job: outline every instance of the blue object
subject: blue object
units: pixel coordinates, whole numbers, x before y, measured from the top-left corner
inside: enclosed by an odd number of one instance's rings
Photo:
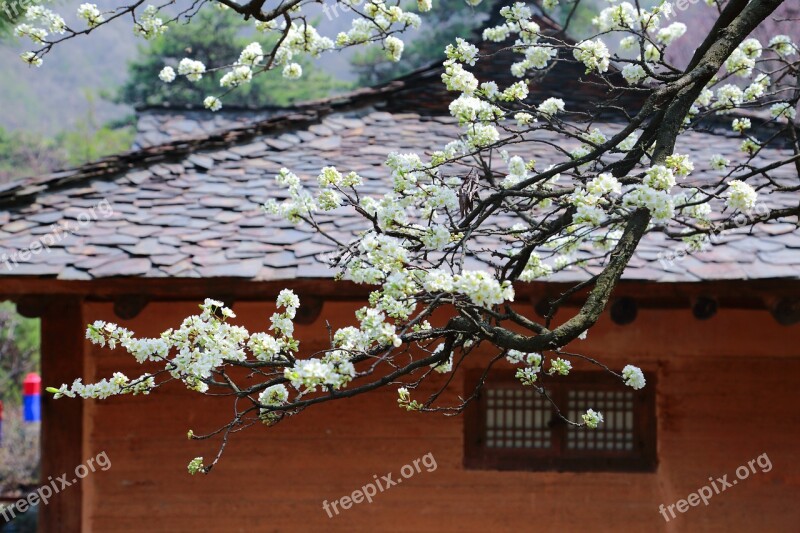
[[[35,373],[28,373],[23,382],[23,418],[26,423],[41,421],[41,405],[40,401],[41,395],[41,379],[39,375]]]
[[[40,394],[30,395],[23,396],[23,404],[24,422],[37,422],[41,421],[41,409]]]

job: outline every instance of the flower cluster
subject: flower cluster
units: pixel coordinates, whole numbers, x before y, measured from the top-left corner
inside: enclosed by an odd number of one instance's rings
[[[252,67],[258,66],[264,60],[264,52],[259,42],[252,42],[243,49],[240,55],[237,63],[240,65],[244,65]]]
[[[776,35],[768,42],[768,47],[775,51],[780,56],[784,58],[789,57],[796,54],[798,49],[797,45],[793,43],[790,37],[786,35]]]
[[[26,11],[24,18],[28,21],[20,24],[14,28],[14,33],[19,37],[28,37],[34,44],[41,44],[45,43],[49,33],[62,34],[66,32],[66,25],[64,19],[59,15],[48,9],[41,6],[30,6]],[[23,54],[23,59],[27,62],[31,64],[41,65],[41,59],[30,52]],[[38,64],[34,61],[28,60],[32,56],[39,60]],[[45,27],[37,27],[30,23],[38,23]]]
[[[643,182],[646,186],[659,191],[669,191],[675,184],[675,178],[672,170],[663,165],[657,165],[647,170]]]
[[[781,102],[774,104],[770,107],[770,111],[771,115],[775,118],[785,118],[789,121],[793,121],[796,117],[796,109],[790,103],[786,102]]]
[[[759,41],[754,38],[749,38],[742,42],[726,60],[725,65],[726,69],[731,73],[748,79],[752,74],[756,64],[756,60],[762,55],[762,47]]]
[[[582,415],[582,419],[587,428],[596,429],[600,423],[604,421],[602,414],[598,412],[596,412],[592,409],[588,409],[585,414]]]
[[[635,187],[624,196],[624,205],[629,206],[641,207],[649,210],[655,222],[666,222],[672,219],[674,215],[674,200],[667,190],[660,190],[645,184]],[[651,174],[649,177],[652,183],[663,186],[669,184],[669,173],[664,171],[651,169]]]
[[[726,205],[731,208],[746,212],[752,211],[756,204],[757,198],[757,193],[751,185],[739,180],[734,180],[729,183],[726,199]]]
[[[79,6],[77,12],[78,17],[84,19],[91,28],[97,27],[105,21],[103,16],[96,4],[84,3]]]
[[[224,88],[236,87],[245,83],[249,83],[251,81],[253,76],[251,67],[247,65],[240,65],[242,66],[237,66],[223,76],[220,80],[220,86]]]
[[[149,40],[164,34],[168,30],[168,26],[164,24],[163,20],[158,15],[158,8],[152,5],[148,5],[145,9],[140,20],[137,21],[134,26],[134,33],[148,40]]]
[[[58,389],[49,386],[46,390],[54,395],[54,399],[65,397],[75,398],[77,396],[86,399],[92,398],[97,399],[104,399],[115,395],[130,394],[148,394],[155,385],[154,379],[150,374],[146,374],[132,381],[122,373],[116,371],[110,380],[105,378],[96,383],[88,384],[83,384],[81,379],[76,379],[70,387],[63,383]]]
[[[509,350],[506,357],[508,361],[514,364],[526,364],[527,366],[523,368],[517,369],[515,376],[523,385],[532,385],[538,380],[538,375],[541,371],[543,360],[541,354],[535,353],[525,353],[515,350]]]
[[[622,70],[622,74],[624,78],[629,84],[634,85],[639,83],[644,80],[646,80],[648,76],[646,72],[643,67],[639,64],[633,63],[629,63],[624,66]]]
[[[171,66],[165,66],[159,73],[159,79],[165,83],[169,83],[173,82],[176,78],[176,74],[174,70]]]
[[[586,40],[577,44],[573,52],[575,58],[585,65],[587,74],[594,70],[600,73],[607,72],[610,62],[610,54],[608,49],[605,44],[600,39],[594,40]]]
[[[113,349],[119,346],[131,354],[138,363],[142,364],[148,361],[164,364],[164,368],[173,378],[183,381],[188,388],[201,392],[208,391],[208,382],[213,373],[228,362],[240,362],[248,359],[248,347],[261,346],[258,355],[263,361],[268,353],[273,360],[280,351],[298,350],[298,343],[291,338],[292,326],[282,324],[280,330],[283,337],[278,345],[273,348],[263,335],[252,337],[245,328],[229,324],[227,320],[235,317],[235,313],[218,301],[207,299],[201,306],[201,314],[187,317],[178,328],[165,331],[159,338],[147,338],[137,339],[130,330],[100,320],[88,327],[86,336],[92,343]],[[74,396],[104,398],[113,395],[131,393],[146,393],[157,386],[152,372],[132,381],[121,374],[115,374],[112,379],[84,385],[78,379],[70,388],[65,385],[50,391],[59,396]],[[277,316],[282,318],[293,317],[299,303],[290,291],[284,291],[280,297],[281,306],[286,306],[286,313]]]
[[[205,468],[203,462],[203,457],[196,457],[189,462],[187,467],[189,474],[193,475],[199,472],[205,473]]]
[[[726,158],[720,154],[715,154],[711,156],[709,163],[712,169],[719,170],[723,170],[730,164],[730,160]]]
[[[409,391],[406,387],[398,388],[398,405],[408,411],[416,411],[421,409],[422,405],[416,400],[411,400]]]
[[[563,112],[565,109],[565,104],[563,100],[559,98],[552,97],[545,100],[537,106],[537,111],[542,114],[548,116],[553,116],[560,112]]]
[[[203,104],[205,108],[215,112],[222,108],[222,102],[218,97],[214,96],[209,96],[204,99]]]
[[[514,300],[514,290],[510,282],[506,281],[501,283],[495,277],[484,271],[465,271],[453,277],[453,292],[459,293],[465,295],[475,306],[488,307],[501,304],[505,302]]]
[[[206,66],[200,61],[184,58],[179,62],[178,69],[178,74],[186,76],[189,81],[195,82],[201,80],[206,70]]]
[[[338,389],[346,385],[355,376],[355,370],[351,362],[343,362],[338,364],[318,359],[310,359],[306,360],[298,360],[293,367],[285,369],[284,376],[297,390],[314,391],[319,387]]]
[[[552,375],[555,374],[564,375],[562,376],[568,375],[572,367],[570,362],[562,358],[557,358],[550,361],[550,368],[548,373]]]
[[[751,127],[751,123],[750,119],[746,118],[736,118],[732,123],[732,130],[738,133],[742,133]]]
[[[632,365],[627,365],[623,368],[622,375],[626,385],[638,390],[643,388],[646,383],[644,375],[640,368]]]

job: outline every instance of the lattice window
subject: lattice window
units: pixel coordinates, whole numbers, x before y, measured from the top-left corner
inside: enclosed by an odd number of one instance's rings
[[[570,420],[578,420],[588,407],[602,413],[605,421],[595,430],[570,426],[558,417],[550,402],[532,387],[523,387],[513,376],[513,372],[496,372],[490,376],[477,400],[471,404],[465,415],[465,466],[469,468],[510,470],[601,470],[652,471],[656,464],[655,376],[648,376],[648,386],[642,391],[627,390],[621,382],[602,372],[574,372],[570,376],[550,378],[545,384],[548,394]],[[467,386],[470,391],[478,381],[478,375],[468,375]]]
[[[633,450],[634,436],[634,391],[569,390],[566,413],[569,420],[580,420],[588,405],[596,411],[601,412],[605,421],[594,430],[589,431],[571,426],[567,426],[567,450],[590,450],[629,451]]]
[[[498,388],[486,390],[486,407],[485,414],[486,436],[486,446],[492,448],[549,448],[552,444],[551,430],[546,426],[550,418],[550,405],[546,399],[529,389],[516,389]]]

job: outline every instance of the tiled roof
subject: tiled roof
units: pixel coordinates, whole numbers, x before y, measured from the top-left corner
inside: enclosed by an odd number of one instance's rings
[[[235,277],[250,280],[275,280],[331,277],[336,273],[319,260],[332,249],[319,235],[264,214],[260,207],[267,198],[286,196],[273,179],[281,167],[290,168],[311,185],[321,168],[328,165],[358,172],[366,180],[365,193],[380,194],[390,187],[382,164],[389,152],[430,151],[451,140],[458,129],[450,117],[380,111],[368,107],[352,110],[320,110],[269,119],[258,126],[227,131],[207,137],[154,147],[73,171],[14,184],[0,192],[0,262],[15,254],[18,264],[0,263],[0,275],[50,277],[68,280],[84,280],[117,276],[191,278]],[[800,235],[792,223],[750,226],[729,234],[709,250],[665,266],[658,258],[681,246],[658,233],[646,236],[624,276],[628,279],[660,281],[790,278],[800,278]],[[677,151],[691,154],[697,165],[695,175],[702,176],[710,153],[736,153],[740,140],[725,136],[691,132],[683,137]],[[355,214],[342,209],[319,219],[329,221],[336,236],[346,240],[365,225]],[[554,276],[555,281],[583,280],[592,267],[571,269]],[[40,240],[50,246],[23,261],[18,253]],[[783,194],[769,198],[774,205],[796,205],[795,195]],[[53,224],[68,223],[75,233],[52,238]],[[537,148],[534,155],[542,166],[556,155]],[[774,150],[761,156],[768,159],[788,156],[788,150]],[[773,179],[796,179],[788,169],[774,173]],[[501,245],[488,238],[480,244],[490,248]],[[107,218],[101,201],[106,200],[113,211]]]
[[[275,184],[274,177],[281,167],[290,168],[311,185],[322,166],[332,165],[347,171],[355,171],[365,178],[365,194],[380,194],[391,188],[383,164],[389,152],[431,152],[453,139],[458,129],[446,108],[452,96],[443,89],[440,65],[430,66],[380,87],[361,90],[286,110],[237,110],[215,115],[195,110],[150,110],[141,117],[136,150],[71,170],[0,186],[0,275],[85,280],[122,276],[144,278],[237,278],[256,281],[332,277],[335,273],[322,260],[332,249],[320,235],[265,215],[259,206],[268,198],[282,198],[286,193]],[[793,223],[746,226],[725,235],[707,251],[669,261],[682,246],[658,233],[646,235],[624,275],[626,279],[665,282],[735,279],[800,278],[800,234]],[[565,98],[569,109],[584,109],[599,85],[579,83],[584,71],[573,63],[558,62],[545,80],[532,83],[531,93],[538,101],[553,95]],[[706,177],[711,153],[735,154],[741,140],[721,134],[690,132],[680,138],[676,151],[691,154],[696,166],[694,176]],[[341,210],[317,218],[332,225],[335,236],[348,241],[365,224],[350,211]],[[508,78],[507,57],[478,62],[480,79]],[[514,145],[509,151],[535,156],[541,169],[558,155],[538,146]],[[553,281],[585,279],[594,266],[558,272]],[[795,194],[772,194],[766,201],[776,206],[797,205]],[[760,159],[773,160],[790,155],[790,149],[762,150]],[[774,180],[798,180],[787,167],[771,173]],[[489,250],[509,245],[484,236],[478,244]],[[70,226],[71,234],[53,230],[60,224]],[[624,100],[630,109],[642,98]],[[504,45],[488,43],[483,53]],[[620,126],[597,124],[608,132]],[[45,243],[48,249],[39,249],[35,243]]]
[[[216,113],[210,113],[205,109],[161,107],[154,106],[146,108],[137,109],[137,130],[133,146],[134,150],[159,145],[184,138],[189,138],[211,134],[218,131],[251,125],[279,115],[284,115],[297,109],[291,108],[255,109],[241,108],[231,108],[227,107]]]

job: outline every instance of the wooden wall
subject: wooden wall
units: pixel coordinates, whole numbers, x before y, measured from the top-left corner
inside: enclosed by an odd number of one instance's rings
[[[765,311],[723,311],[708,321],[695,321],[688,309],[663,311],[643,310],[631,326],[616,326],[605,318],[578,348],[618,368],[630,361],[658,373],[658,443],[660,464],[656,473],[640,474],[465,471],[462,466],[462,418],[403,412],[397,407],[395,389],[318,406],[272,428],[256,427],[234,437],[222,461],[209,476],[188,476],[185,465],[194,456],[212,457],[217,443],[187,441],[186,430],[205,431],[228,419],[230,400],[199,397],[177,385],[160,390],[148,397],[130,397],[87,403],[84,410],[85,456],[106,452],[113,465],[108,471],[93,474],[83,481],[85,531],[94,531],[436,531],[698,531],[795,531],[800,518],[796,500],[800,493],[800,417],[796,395],[800,385],[800,327],[779,327]],[[659,504],[672,504],[708,483],[709,476],[733,478],[737,467],[766,452],[774,465],[769,473],[759,473],[666,523],[659,513]],[[396,479],[402,466],[430,452],[436,458],[437,470],[417,474],[398,485],[329,519],[321,502],[335,500],[392,471]],[[196,304],[150,304],[129,326],[142,335],[155,335],[196,310]],[[132,377],[142,370],[122,353],[87,347],[89,372],[99,378],[121,369]],[[252,331],[267,328],[271,306],[244,302],[235,306],[240,322]],[[347,303],[327,303],[321,314],[335,326],[345,325],[355,306]],[[115,319],[109,304],[87,304],[83,311],[84,320]],[[323,324],[300,327],[296,335],[299,339],[326,338]]]

